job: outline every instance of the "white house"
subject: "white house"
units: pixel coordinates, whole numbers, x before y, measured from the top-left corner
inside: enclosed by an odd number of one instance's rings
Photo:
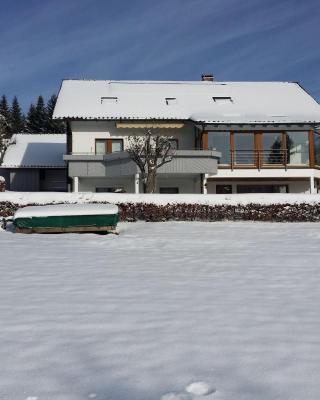
[[[317,132],[317,126],[320,122],[320,106],[298,83],[288,82],[215,82],[211,76],[203,76],[203,81],[114,81],[66,80],[62,82],[53,118],[66,120],[68,124],[67,153],[64,157],[68,164],[68,169],[73,191],[112,191],[120,188],[128,192],[141,192],[139,171],[125,152],[129,136],[142,134],[144,127],[159,128],[161,134],[173,137],[176,149],[174,159],[159,170],[158,191],[163,193],[226,193],[267,192],[291,192],[296,193],[317,192],[320,178],[320,137]]]

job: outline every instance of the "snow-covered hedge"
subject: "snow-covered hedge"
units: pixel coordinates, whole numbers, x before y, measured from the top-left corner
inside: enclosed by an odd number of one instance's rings
[[[320,221],[320,203],[301,203],[291,204],[287,203],[273,204],[253,204],[255,203],[233,205],[231,204],[219,204],[215,205],[179,203],[160,205],[149,203],[123,203],[117,203],[120,210],[120,217],[122,221],[135,221],[140,220],[157,222],[158,221],[221,221],[225,220],[234,221],[258,221],[281,222],[315,222]],[[5,217],[13,215],[18,208],[26,206],[27,204],[22,205],[16,203],[4,201],[6,202],[0,202],[0,215]]]

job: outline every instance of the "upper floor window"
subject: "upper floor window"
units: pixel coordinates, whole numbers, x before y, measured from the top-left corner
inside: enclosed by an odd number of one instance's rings
[[[101,97],[101,104],[102,104],[109,103],[107,104],[114,103],[118,103],[118,97]]]
[[[177,104],[177,99],[173,97],[169,97],[165,98],[165,101],[167,105],[172,105]]]
[[[261,162],[264,164],[284,164],[286,155],[285,144],[285,140],[283,132],[269,132],[263,133],[262,140],[262,147]]]
[[[287,161],[288,164],[295,165],[305,165],[309,164],[309,131],[303,131],[297,132],[299,131],[289,132],[287,130],[286,135]]]
[[[315,164],[318,166],[320,166],[320,134],[316,132],[314,134],[314,138],[315,156]]]
[[[213,101],[218,104],[225,104],[232,103],[233,101],[231,97],[223,97],[219,96],[217,97],[212,97]]]
[[[221,157],[219,161],[220,164],[230,164],[230,132],[208,132],[208,149],[211,150],[216,150],[221,153]]]
[[[123,151],[123,139],[96,139],[95,144],[95,153],[98,154],[103,154],[116,152]]]

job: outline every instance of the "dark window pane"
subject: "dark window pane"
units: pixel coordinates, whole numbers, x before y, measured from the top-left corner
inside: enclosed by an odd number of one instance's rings
[[[232,194],[232,185],[216,185],[216,194]]]
[[[230,164],[230,132],[209,132],[208,135],[208,149],[212,150],[216,150],[220,152],[221,152],[221,158],[219,162],[221,164]]]
[[[179,192],[179,188],[175,187],[160,187],[159,193],[160,192],[162,194],[178,194]]]
[[[263,133],[263,150],[262,159],[264,164],[284,164],[285,160],[285,152],[283,149],[282,136],[282,132],[273,132],[271,133]]]
[[[237,193],[284,193],[288,193],[288,185],[237,185]]]
[[[235,133],[234,138],[235,145],[234,160],[235,164],[245,165],[246,164],[253,165],[255,160],[254,147],[254,133]]]
[[[316,165],[320,166],[320,135],[317,133],[314,134],[315,150],[315,161]]]

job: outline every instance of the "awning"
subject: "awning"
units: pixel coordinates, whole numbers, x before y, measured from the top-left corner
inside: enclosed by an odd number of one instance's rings
[[[136,129],[179,129],[184,127],[184,123],[180,122],[133,122],[129,121],[131,122],[117,122],[116,125],[117,128]]]

